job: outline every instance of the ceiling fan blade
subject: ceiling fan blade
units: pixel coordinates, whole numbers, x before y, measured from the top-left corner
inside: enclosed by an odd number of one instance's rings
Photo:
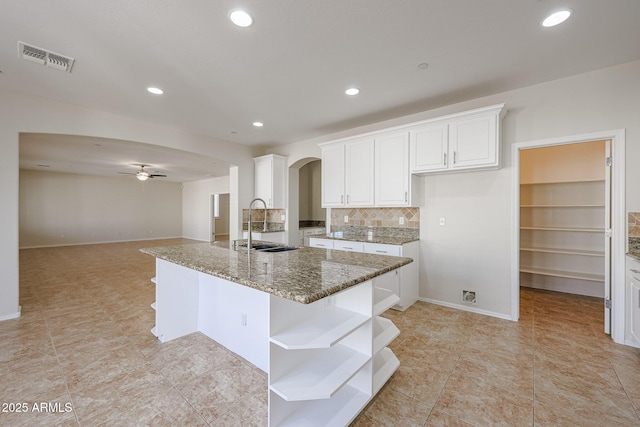
[[[120,172],[116,172],[119,174],[135,175],[136,175],[136,173],[132,173]]]
[[[150,174],[150,176],[151,178],[156,177],[167,177],[167,175],[161,174]]]

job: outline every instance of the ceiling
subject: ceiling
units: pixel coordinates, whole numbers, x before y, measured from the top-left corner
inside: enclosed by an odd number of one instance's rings
[[[266,0],[109,0],[3,0],[0,4],[0,16],[5,18],[0,28],[0,87],[170,126],[245,145],[272,146],[296,142],[445,105],[640,59],[640,1],[636,0],[354,0],[320,0],[314,1]],[[18,40],[76,59],[70,74],[21,59],[17,53]],[[141,147],[110,141],[115,143],[118,166],[134,158],[136,163],[164,163],[130,154]],[[574,14],[562,25],[544,29],[539,23],[550,12],[568,6]],[[228,19],[228,11],[240,7],[252,14],[255,23],[246,29],[234,26]],[[360,95],[349,97],[343,91],[352,85],[361,89]],[[162,87],[164,95],[152,95],[145,90],[150,86]],[[254,120],[264,122],[263,128],[253,127]],[[78,144],[81,138],[66,144]]]

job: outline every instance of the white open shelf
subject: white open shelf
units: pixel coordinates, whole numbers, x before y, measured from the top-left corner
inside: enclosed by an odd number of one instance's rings
[[[343,387],[334,395],[332,399],[308,401],[299,407],[293,412],[282,422],[274,425],[281,426],[297,427],[304,426],[333,426],[340,427],[348,425],[359,411],[365,406],[369,399],[368,395],[347,384]]]
[[[154,277],[150,279],[152,283],[153,282],[155,285],[156,281],[156,277]]]
[[[567,278],[584,280],[593,281],[604,281],[604,275],[600,274],[594,274],[581,272],[547,269],[521,265],[520,268],[520,272],[537,274],[550,276]]]
[[[555,231],[578,232],[603,233],[605,228],[589,228],[567,227],[559,227],[537,226],[521,226],[520,229],[523,230],[538,230]]]
[[[154,303],[151,304],[151,308],[155,310],[157,310],[157,306],[155,301]]]
[[[157,328],[155,326],[151,329],[151,333],[156,337],[158,337]]]
[[[603,204],[538,204],[534,205],[521,205],[520,208],[603,208],[606,206]]]
[[[521,247],[520,250],[530,252],[555,253],[560,254],[579,255],[599,257],[603,257],[605,255],[603,251],[580,250],[576,249],[564,249],[554,248],[532,247]]]
[[[270,389],[287,401],[294,401],[320,399],[329,399],[341,387],[346,383],[370,360],[370,356],[339,344],[321,352],[317,357],[311,358],[300,365],[291,369],[289,373],[271,383]]]
[[[329,348],[367,321],[370,317],[351,311],[336,307],[304,321],[294,327],[272,336],[270,341],[285,349],[289,350],[323,348]]]
[[[383,349],[374,356],[373,365],[374,374],[373,379],[373,389],[374,395],[377,394],[380,389],[389,379],[398,368],[400,366],[400,362],[391,350],[388,347]]]
[[[375,317],[373,323],[373,334],[374,338],[373,345],[373,354],[377,353],[384,348],[396,338],[400,333],[399,329],[394,324],[391,320],[380,317]]]
[[[374,300],[373,315],[376,316],[397,304],[401,300],[398,296],[391,291],[386,289],[374,287],[373,289],[374,293]]]

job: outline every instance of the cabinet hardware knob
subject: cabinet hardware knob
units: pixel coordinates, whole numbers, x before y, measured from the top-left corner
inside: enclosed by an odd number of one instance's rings
[[[408,202],[408,193],[409,192],[405,191],[405,202]]]
[[[443,165],[446,166],[447,164],[447,153],[443,153]]]
[[[453,151],[453,164],[457,163],[456,162],[456,151]]]

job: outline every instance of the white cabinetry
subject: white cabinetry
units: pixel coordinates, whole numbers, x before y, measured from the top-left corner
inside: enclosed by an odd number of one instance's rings
[[[412,206],[413,192],[416,187],[412,181],[416,179],[409,173],[409,131],[399,131],[375,137],[375,206]]]
[[[448,170],[448,123],[435,123],[424,125],[410,131],[410,145],[411,173],[421,173]]]
[[[353,241],[316,238],[310,238],[309,246],[324,249],[332,249],[383,255],[408,257],[413,259],[414,261],[390,273],[374,278],[374,286],[377,288],[383,288],[391,291],[399,297],[397,304],[392,308],[403,311],[416,302],[418,298],[419,245],[418,241],[406,243],[402,245],[395,245]]]
[[[323,146],[322,151],[322,207],[328,207],[355,206],[360,207],[374,205],[374,140],[370,138],[364,138]]]
[[[334,247],[334,240],[330,239],[314,238],[310,238],[309,241],[309,245],[307,246],[314,247],[324,249],[333,249]]]
[[[391,290],[399,296],[399,301],[393,308],[401,311],[405,310],[418,300],[418,282],[419,263],[419,242],[415,241],[399,245],[394,245],[364,242],[363,247],[363,251],[367,253],[383,255],[398,256],[413,258],[413,262],[387,274],[393,273],[396,277],[396,282],[392,281],[383,282],[385,275],[374,278],[374,285],[377,287],[383,287]],[[379,284],[376,279],[380,282]]]
[[[627,299],[630,305],[629,310],[630,325],[629,332],[638,345],[640,342],[640,261],[628,256],[627,259],[627,272],[628,294]]]
[[[268,208],[286,208],[286,158],[278,155],[268,155],[254,158],[255,170],[255,197],[263,199],[266,203]]]
[[[498,168],[500,163],[500,124],[501,116],[504,105],[501,104],[446,117],[416,125],[411,129],[410,144],[411,173],[425,173],[458,170]]]

